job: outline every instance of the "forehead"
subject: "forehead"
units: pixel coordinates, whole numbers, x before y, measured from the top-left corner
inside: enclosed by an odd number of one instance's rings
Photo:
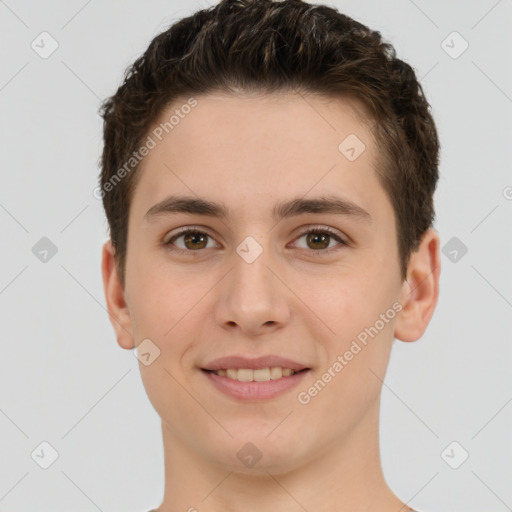
[[[369,112],[364,104],[356,98],[336,98],[317,94],[289,93],[281,91],[277,93],[245,93],[229,94],[222,92],[212,93],[191,98],[182,97],[175,100],[162,111],[153,128],[159,142],[171,134],[175,144],[197,144],[199,138],[204,149],[208,149],[208,143],[226,147],[234,145],[239,152],[246,147],[250,151],[257,144],[266,143],[268,147],[278,148],[279,143],[299,141],[302,145],[294,150],[299,154],[302,146],[306,151],[313,145],[317,145],[320,138],[325,139],[324,150],[330,145],[337,151],[340,136],[356,131],[365,141],[367,146],[373,142],[369,138],[367,121],[371,119]],[[291,148],[283,146],[283,152]],[[287,159],[294,155],[286,154]]]
[[[177,99],[163,111],[148,133],[155,145],[141,163],[133,202],[142,204],[146,210],[169,195],[178,193],[210,198],[215,201],[233,205],[235,210],[262,210],[265,204],[279,200],[304,196],[310,192],[314,195],[332,195],[334,191],[356,203],[372,203],[376,194],[385,195],[374,170],[375,150],[374,141],[366,121],[367,113],[363,105],[355,100],[290,93],[266,94],[236,94],[214,93]]]

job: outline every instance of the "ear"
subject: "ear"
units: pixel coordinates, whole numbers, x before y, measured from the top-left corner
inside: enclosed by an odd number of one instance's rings
[[[134,348],[134,343],[130,313],[125,300],[124,289],[123,285],[120,280],[116,269],[114,251],[111,241],[109,240],[103,245],[102,254],[102,273],[104,290],[107,307],[111,323],[115,331],[118,343],[122,348],[129,349]]]
[[[439,291],[440,263],[440,243],[439,236],[435,230],[430,228],[423,236],[418,250],[412,253],[408,266],[406,279],[403,284],[400,300],[403,307],[396,319],[394,337],[402,341],[416,341],[423,335],[436,307]]]

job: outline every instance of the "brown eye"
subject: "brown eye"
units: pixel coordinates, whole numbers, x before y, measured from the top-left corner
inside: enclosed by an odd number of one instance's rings
[[[205,247],[205,243],[207,243],[207,237],[209,236],[202,233],[196,232],[185,234],[183,239],[186,247],[190,249],[201,249]]]
[[[197,251],[208,248],[208,242],[211,237],[206,233],[197,230],[189,229],[188,230],[184,230],[180,233],[170,238],[164,245],[169,246],[175,246],[178,251],[190,252]],[[180,244],[176,244],[175,242],[180,239],[184,241]]]
[[[331,237],[329,234],[312,232],[307,234],[306,239],[308,244],[310,244],[311,248],[316,249],[325,249],[329,246],[329,242]]]
[[[306,247],[298,245],[302,249],[310,249],[314,253],[324,254],[338,249],[335,243],[333,247],[330,242],[336,241],[338,246],[344,246],[349,245],[337,234],[327,228],[313,228],[305,232],[296,239],[299,240],[304,238]]]

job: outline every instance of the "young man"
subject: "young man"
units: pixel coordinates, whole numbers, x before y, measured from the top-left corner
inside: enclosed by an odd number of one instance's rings
[[[133,64],[115,95],[103,104],[104,140],[100,190],[110,227],[110,240],[104,245],[102,268],[107,305],[120,347],[137,350],[143,382],[149,398],[161,418],[165,455],[165,493],[158,511],[393,512],[413,510],[386,485],[379,457],[379,411],[381,390],[394,338],[408,342],[421,338],[437,303],[440,267],[439,238],[433,228],[433,196],[438,176],[438,138],[429,107],[413,72],[375,32],[330,8],[297,1],[226,0],[179,22],[153,40],[144,55]]]

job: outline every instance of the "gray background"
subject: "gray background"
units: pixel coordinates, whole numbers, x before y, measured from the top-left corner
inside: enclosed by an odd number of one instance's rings
[[[157,34],[175,20],[209,4],[191,1],[52,0],[47,2],[0,0],[0,104],[1,108],[0,271],[0,511],[145,511],[161,502],[163,487],[163,461],[159,418],[146,398],[134,353],[118,347],[105,310],[100,271],[100,249],[107,233],[101,203],[93,196],[101,147],[101,123],[97,112],[99,100],[115,92],[124,70]],[[435,226],[447,247],[443,256],[440,302],[423,340],[408,344],[396,341],[382,396],[381,443],[385,476],[397,496],[423,512],[500,512],[512,509],[512,379],[510,370],[512,351],[512,176],[510,164],[512,157],[512,1],[457,1],[396,0],[327,2],[380,32],[395,45],[399,56],[414,66],[432,105],[442,143],[441,177],[436,198],[438,220]],[[45,30],[60,46],[45,60],[30,45]],[[58,252],[43,263],[31,250],[43,236],[51,240]],[[58,458],[47,470],[40,467],[51,451],[43,445],[44,457],[35,455],[45,440],[58,452]],[[470,456],[457,470],[449,466],[459,464],[465,449]],[[463,49],[464,39],[470,47],[454,58]],[[462,256],[461,243],[469,250]],[[49,38],[43,48],[51,49]]]

